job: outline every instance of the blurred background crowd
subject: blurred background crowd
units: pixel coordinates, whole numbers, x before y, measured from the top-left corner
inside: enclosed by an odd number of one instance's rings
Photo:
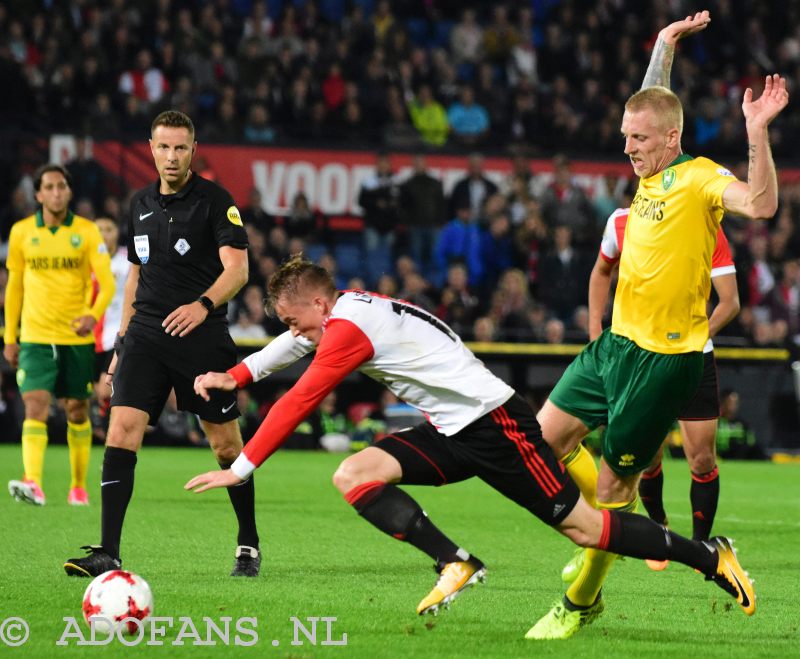
[[[800,1],[709,0],[701,7],[679,0],[521,0],[507,3],[429,0],[4,0],[0,7],[0,143],[0,237],[5,243],[12,223],[36,210],[29,173],[48,158],[46,138],[55,132],[80,135],[76,159],[66,164],[74,179],[74,206],[81,215],[112,217],[123,226],[129,191],[91,158],[92,140],[145,141],[152,118],[164,108],[179,109],[194,118],[199,142],[360,149],[375,154],[375,170],[358,191],[364,232],[343,236],[301,191],[284,216],[266,213],[258,190],[237,201],[250,237],[250,281],[229,308],[234,338],[260,340],[283,329],[263,312],[264,286],[279,262],[292,252],[303,251],[335,273],[340,287],[366,287],[409,300],[439,315],[468,340],[565,343],[586,341],[588,280],[608,213],[629,203],[636,181],[612,177],[590,193],[576,183],[570,162],[576,159],[622,160],[621,117],[624,100],[640,86],[659,28],[699,8],[710,8],[713,27],[679,46],[671,83],[685,105],[684,151],[715,158],[745,179],[746,140],[740,106],[745,87],[759,94],[766,72],[780,71],[795,94],[800,80]],[[800,174],[797,183],[784,176],[779,211],[771,221],[756,224],[728,216],[723,224],[735,254],[742,310],[717,343],[795,348],[800,341]],[[799,164],[793,148],[800,138],[800,105],[794,104],[771,127],[772,147],[780,170]],[[425,155],[449,153],[462,157],[466,176],[448,191],[427,169]],[[501,182],[485,177],[482,154],[511,160],[511,174]],[[400,175],[392,169],[391,153],[416,153],[412,173]],[[529,162],[551,161],[553,175],[544,185]],[[200,151],[195,170],[214,178]],[[0,269],[0,306],[7,274]]]

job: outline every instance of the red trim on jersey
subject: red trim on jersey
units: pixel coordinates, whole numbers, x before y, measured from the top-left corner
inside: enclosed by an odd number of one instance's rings
[[[611,532],[611,512],[607,509],[600,509],[603,524],[600,538],[598,542],[597,549],[604,550],[608,548]]]
[[[317,348],[315,357],[305,372],[290,390],[273,405],[266,417],[243,451],[249,461],[257,467],[279,448],[292,432],[346,376],[374,355],[374,348],[368,338],[360,328],[350,320],[333,318],[328,325]]]
[[[386,486],[386,482],[376,480],[363,483],[352,488],[348,492],[343,495],[348,504],[355,506],[357,503],[364,507],[381,492],[376,490],[381,490]]]
[[[253,381],[253,376],[247,365],[243,362],[241,362],[228,370],[227,373],[234,377],[238,388],[242,388],[252,383]]]
[[[621,253],[623,248],[624,236],[629,214],[629,209],[625,209],[615,216],[614,221],[614,225],[617,238],[617,242],[618,252]]]
[[[734,265],[734,261],[730,250],[730,246],[722,228],[720,227],[717,233],[717,239],[715,249],[712,258],[712,269]]]
[[[615,264],[619,261],[619,257],[615,258],[611,258],[604,254],[602,250],[602,248],[599,252],[599,253],[603,260],[610,264]]]
[[[650,479],[655,478],[662,473],[662,463],[659,464],[655,471],[651,472],[643,472],[641,478],[642,480],[646,480]]]
[[[406,440],[394,434],[389,434],[383,438],[391,438],[404,444],[414,450],[429,463],[439,474],[442,480],[443,485],[447,483],[447,479],[437,464],[427,455],[423,451]]]
[[[535,446],[527,440],[524,434],[519,431],[516,421],[510,417],[501,405],[491,412],[492,419],[502,427],[504,433],[516,446],[526,466],[549,498],[553,497],[562,489],[558,481],[536,451]]]
[[[719,468],[715,466],[713,470],[705,474],[698,475],[693,472],[691,473],[691,477],[693,481],[700,483],[707,483],[712,482],[717,479],[719,475],[718,469]]]

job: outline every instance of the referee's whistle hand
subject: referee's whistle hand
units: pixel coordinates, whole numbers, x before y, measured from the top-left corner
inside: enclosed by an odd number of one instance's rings
[[[203,322],[209,314],[204,306],[198,302],[182,305],[171,312],[162,323],[166,333],[175,336],[184,337]]]
[[[209,389],[219,389],[229,391],[233,391],[236,387],[236,381],[233,376],[227,373],[209,372],[195,377],[194,388],[195,392],[206,401],[210,400]]]
[[[196,476],[188,481],[184,486],[184,490],[194,490],[195,493],[200,493],[213,488],[231,487],[244,482],[229,469],[207,472]]]

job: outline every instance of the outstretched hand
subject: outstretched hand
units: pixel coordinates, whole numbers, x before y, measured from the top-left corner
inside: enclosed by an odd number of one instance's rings
[[[229,391],[233,391],[237,386],[235,378],[231,375],[227,373],[210,372],[197,376],[194,382],[194,391],[206,401],[210,401],[209,389],[219,389]]]
[[[764,90],[760,97],[754,101],[752,87],[745,90],[742,108],[748,126],[765,128],[788,104],[789,96],[786,86],[786,79],[777,74],[766,76]]]
[[[701,12],[697,12],[694,16],[688,16],[684,19],[673,23],[664,28],[660,31],[659,35],[667,45],[674,45],[679,40],[685,37],[696,33],[705,29],[711,21],[709,11],[705,10]]]
[[[208,472],[195,476],[184,485],[184,490],[194,490],[195,493],[200,493],[215,488],[225,488],[241,484],[243,481],[229,469]]]

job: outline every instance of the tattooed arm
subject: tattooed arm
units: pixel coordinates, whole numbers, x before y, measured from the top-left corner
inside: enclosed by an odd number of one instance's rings
[[[766,77],[764,91],[757,100],[753,100],[753,91],[749,87],[745,92],[742,107],[746,123],[748,142],[748,182],[735,181],[728,185],[722,196],[723,205],[726,210],[755,219],[769,219],[776,213],[778,204],[778,189],[776,169],[770,150],[768,128],[769,124],[788,104],[789,97],[786,87],[786,80],[777,74]]]
[[[708,10],[687,17],[683,20],[674,22],[661,30],[653,50],[647,71],[643,80],[642,89],[655,86],[670,88],[670,76],[675,50],[675,44],[680,39],[705,29],[710,21]]]

